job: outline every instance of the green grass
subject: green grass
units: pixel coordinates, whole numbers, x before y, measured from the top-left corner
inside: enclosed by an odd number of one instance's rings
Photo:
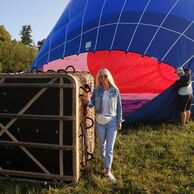
[[[114,173],[117,178],[117,183],[114,184],[105,179],[103,175],[103,167],[99,155],[98,149],[95,154],[95,159],[89,165],[86,171],[76,185],[64,185],[60,187],[48,186],[8,181],[0,181],[0,194],[67,194],[118,194],[139,194],[143,193],[152,194],[162,193],[177,194],[190,194],[194,193],[194,123],[191,123],[184,129],[174,124],[161,124],[132,127],[119,133],[115,147],[113,167]]]

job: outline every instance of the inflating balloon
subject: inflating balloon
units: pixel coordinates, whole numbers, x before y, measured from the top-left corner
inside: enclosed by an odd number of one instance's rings
[[[189,67],[194,70],[193,62],[194,54],[194,0],[118,0],[72,0],[51,32],[30,68],[44,71],[53,70],[66,69],[69,65],[73,66],[78,71],[89,71],[95,76],[98,70],[103,67],[109,68],[121,92],[124,116],[127,123],[150,121],[160,121],[172,119],[176,112],[176,103],[175,98],[176,92],[174,92],[172,86],[177,78],[175,71],[175,67]]]

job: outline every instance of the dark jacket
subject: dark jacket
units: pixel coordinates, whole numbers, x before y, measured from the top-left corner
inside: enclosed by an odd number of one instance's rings
[[[188,69],[184,69],[185,75],[180,77],[175,83],[174,85],[174,89],[177,90],[178,90],[183,87],[187,86],[192,82],[191,71]]]

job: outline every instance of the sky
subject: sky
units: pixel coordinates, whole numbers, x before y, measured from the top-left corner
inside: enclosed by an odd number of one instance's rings
[[[37,44],[37,41],[42,40],[42,39],[47,37],[50,32],[60,17],[70,0],[0,0],[0,25],[4,25],[7,30],[8,30],[14,40],[15,39],[20,40],[20,35],[19,35],[21,28],[21,26],[26,25],[31,25],[32,27],[33,32],[32,33],[33,39]]]

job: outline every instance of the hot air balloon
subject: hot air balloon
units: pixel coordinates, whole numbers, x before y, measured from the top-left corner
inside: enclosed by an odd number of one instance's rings
[[[124,116],[127,123],[142,122],[147,121],[154,122],[172,119],[176,112],[176,103],[175,98],[176,94],[173,90],[173,85],[177,78],[175,71],[175,67],[189,67],[192,71],[194,68],[194,0],[117,0],[71,0],[71,1],[49,35],[32,65],[31,70],[39,70],[43,71],[65,69],[70,65],[75,67],[76,71],[89,71],[95,76],[98,70],[103,67],[108,68],[111,72],[121,92]]]

